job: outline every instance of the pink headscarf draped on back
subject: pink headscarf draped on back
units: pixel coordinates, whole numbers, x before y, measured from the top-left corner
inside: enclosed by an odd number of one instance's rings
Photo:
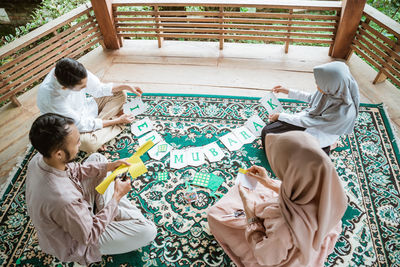
[[[282,184],[280,188],[279,201],[281,212],[293,236],[296,247],[300,250],[302,256],[301,262],[305,264],[309,262],[313,250],[315,251],[319,250],[322,243],[327,234],[336,226],[343,216],[347,206],[347,198],[341,184],[337,173],[330,159],[321,149],[316,139],[307,133],[296,131],[293,131],[281,134],[268,134],[266,137],[266,151],[269,162],[274,173],[282,180]]]

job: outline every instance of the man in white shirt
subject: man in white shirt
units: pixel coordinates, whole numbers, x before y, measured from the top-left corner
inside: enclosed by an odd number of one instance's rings
[[[124,124],[132,122],[134,118],[127,114],[121,112],[123,104],[126,102],[126,94],[123,90],[134,93],[140,97],[143,91],[138,87],[133,87],[126,85],[115,85],[111,83],[103,83],[94,75],[85,69],[83,65],[77,61],[69,58],[65,58],[58,61],[55,68],[50,71],[39,88],[37,99],[37,104],[40,110],[41,114],[50,113],[54,113],[70,117],[73,119],[81,135],[81,150],[90,153],[97,151],[105,143],[117,136],[123,129]]]

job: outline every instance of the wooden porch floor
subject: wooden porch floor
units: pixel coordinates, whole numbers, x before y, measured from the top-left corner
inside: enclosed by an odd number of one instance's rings
[[[265,45],[229,43],[225,43],[224,50],[220,51],[217,43],[170,41],[165,41],[162,48],[157,48],[157,41],[124,41],[124,48],[114,51],[105,51],[100,47],[94,50],[80,59],[83,64],[104,82],[125,83],[140,86],[144,92],[161,93],[174,93],[247,96],[263,96],[266,90],[278,84],[291,88],[312,92],[316,89],[312,71],[313,67],[320,64],[332,61],[328,54],[328,48],[318,47],[290,46],[288,54],[284,54],[284,47],[280,45]],[[23,106],[18,108],[10,104],[0,108],[1,123],[0,128],[0,186],[4,184],[12,169],[24,154],[29,143],[28,133],[32,123],[39,113],[36,103],[37,87],[18,98]],[[384,103],[395,127],[400,129],[400,91],[387,81],[377,85],[372,84],[376,72],[354,54],[348,63],[351,70],[359,85],[363,103]],[[282,99],[286,95],[279,95]]]

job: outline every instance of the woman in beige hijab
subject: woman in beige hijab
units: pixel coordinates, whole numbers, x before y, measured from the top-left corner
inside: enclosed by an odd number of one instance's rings
[[[272,169],[280,181],[269,178],[265,169],[258,166],[251,166],[247,175],[258,180],[259,184],[254,191],[249,191],[241,186],[235,186],[219,201],[208,211],[208,220],[211,231],[219,243],[237,266],[322,266],[328,255],[333,251],[337,238],[341,231],[341,219],[347,207],[347,198],[341,185],[338,176],[330,159],[320,148],[318,141],[308,134],[299,130],[280,134],[268,134],[265,139],[266,153]],[[245,216],[240,216],[240,210],[245,210]]]

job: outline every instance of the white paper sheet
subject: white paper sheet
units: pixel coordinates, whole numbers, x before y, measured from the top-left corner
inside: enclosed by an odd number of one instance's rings
[[[253,142],[256,138],[247,127],[242,126],[242,127],[237,128],[233,130],[234,135],[244,144],[248,144]]]
[[[265,107],[269,115],[270,114],[278,113],[282,112],[283,108],[281,104],[274,94],[272,92],[268,92],[264,97],[260,99],[260,103]]]
[[[138,137],[142,135],[153,130],[153,125],[152,121],[148,118],[144,118],[144,119],[138,121],[131,125],[131,133]]]
[[[170,168],[176,169],[180,169],[186,167],[187,165],[187,160],[185,156],[185,150],[171,150],[170,153]]]
[[[216,142],[214,142],[203,147],[203,151],[206,156],[210,162],[215,162],[220,161],[223,157],[224,159],[225,155],[223,151]]]
[[[205,158],[204,153],[201,147],[193,147],[195,148],[190,148],[186,150],[185,156],[187,159],[187,161],[188,165],[193,166],[199,166],[205,163]]]
[[[141,145],[145,143],[146,141],[151,140],[152,140],[154,144],[156,144],[162,140],[162,137],[155,131],[153,131],[148,133],[142,137],[138,139],[139,145]]]
[[[240,149],[243,145],[243,143],[231,132],[219,138],[224,145],[231,151],[234,151]]]
[[[266,125],[266,124],[258,115],[254,115],[248,119],[245,124],[244,124],[246,128],[248,128],[253,134],[254,135],[258,137],[261,136],[262,130]]]
[[[146,107],[140,97],[137,97],[127,102],[123,105],[123,110],[125,114],[131,114],[135,116],[143,113],[146,111]]]

